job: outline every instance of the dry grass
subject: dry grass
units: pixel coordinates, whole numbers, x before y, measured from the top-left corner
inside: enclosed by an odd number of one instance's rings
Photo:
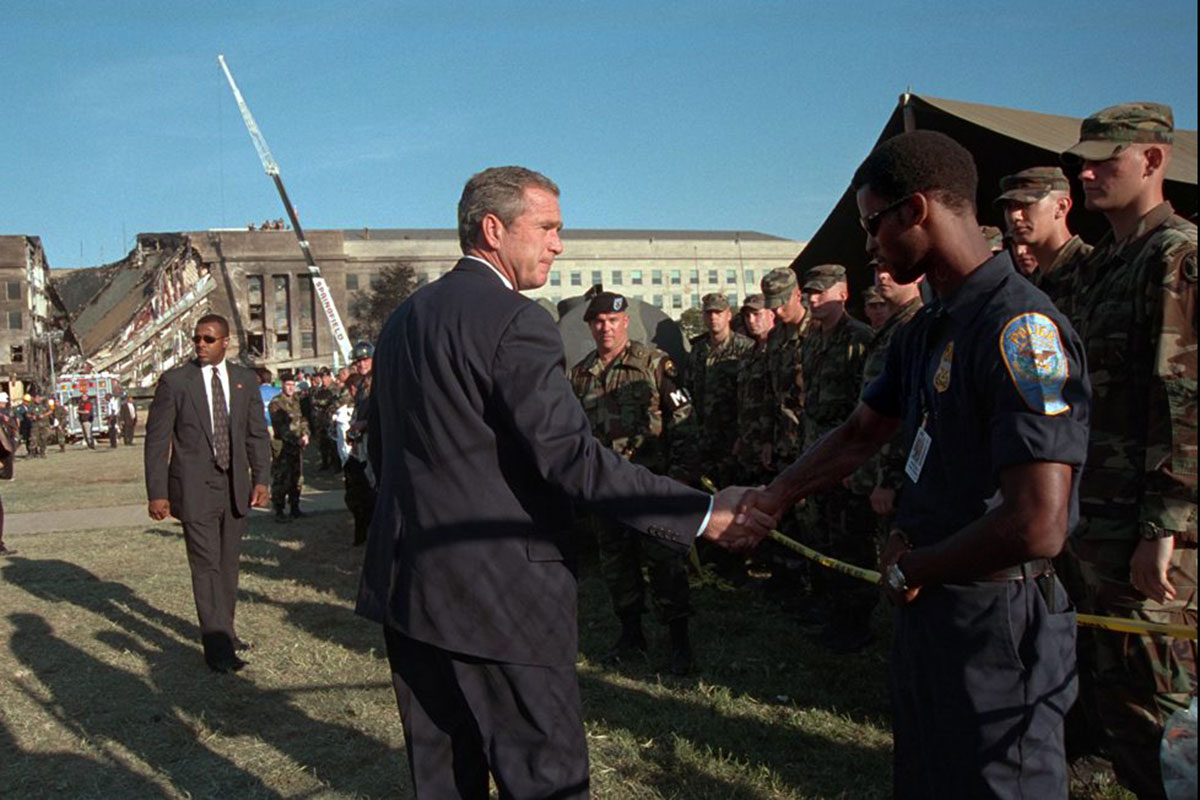
[[[203,668],[180,529],[177,524],[23,536],[9,543],[22,553],[0,563],[0,793],[7,797],[238,797],[409,797],[402,737],[378,629],[350,613],[361,551],[348,546],[352,531],[347,513],[325,513],[285,526],[256,514],[244,544],[238,632],[255,643],[250,666],[236,677],[216,675]],[[650,621],[651,657],[615,671],[597,666],[596,660],[617,629],[594,565],[584,564],[581,586],[581,683],[591,755],[593,795],[598,798],[871,798],[889,795],[890,753],[882,644],[855,658],[837,659],[808,644],[786,617],[754,591],[695,588],[694,644],[701,670],[688,680],[666,677],[664,631]],[[76,452],[18,466],[18,485],[3,487],[8,508],[25,492],[25,509],[57,503],[56,493],[38,487],[51,473],[68,477],[78,495],[140,501],[140,447],[114,453]],[[876,618],[881,640],[886,634],[886,614]],[[314,481],[330,489],[329,477]]]

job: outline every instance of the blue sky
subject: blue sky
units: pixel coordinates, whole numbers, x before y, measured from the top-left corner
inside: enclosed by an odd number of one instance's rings
[[[485,166],[515,162],[541,170],[560,183],[567,227],[753,230],[800,239],[811,236],[836,201],[906,87],[921,94],[1077,116],[1126,99],[1170,102],[1179,128],[1197,127],[1197,4],[1193,2],[765,2],[449,2],[138,2],[7,0],[0,30],[0,79],[6,102],[0,121],[0,233],[40,235],[53,267],[99,264],[124,257],[138,232],[234,226],[284,215],[275,190],[263,172],[215,58],[223,52],[268,141],[305,228],[453,227],[456,200],[466,177]]]

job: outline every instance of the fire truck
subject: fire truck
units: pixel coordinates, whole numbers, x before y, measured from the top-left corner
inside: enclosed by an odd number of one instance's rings
[[[117,375],[113,373],[58,374],[54,395],[56,402],[67,409],[68,417],[66,431],[69,439],[74,441],[82,437],[82,428],[79,418],[79,405],[82,397],[87,397],[91,402],[93,410],[92,435],[96,437],[107,433],[110,422],[105,412],[110,396],[120,394],[120,386]],[[111,420],[112,424],[118,424],[116,420]]]

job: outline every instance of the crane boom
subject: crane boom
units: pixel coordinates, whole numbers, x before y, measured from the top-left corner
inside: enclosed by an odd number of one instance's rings
[[[348,364],[351,359],[351,346],[346,332],[327,285],[312,254],[311,249],[283,183],[278,166],[271,154],[268,146],[232,76],[223,56],[219,54],[218,60],[233,93],[244,122],[267,175],[273,180],[306,261],[313,285],[314,293],[319,300],[326,317],[339,354]]]

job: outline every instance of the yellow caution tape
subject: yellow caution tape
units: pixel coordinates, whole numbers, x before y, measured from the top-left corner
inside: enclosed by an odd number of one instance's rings
[[[1077,623],[1081,626],[1094,627],[1124,633],[1139,634],[1159,634],[1179,639],[1194,640],[1198,638],[1197,629],[1187,625],[1159,623],[1133,619],[1108,617],[1086,614],[1077,614]],[[771,530],[770,538],[816,562],[826,567],[876,585],[881,582],[881,573],[863,568],[829,557],[786,536],[776,530]],[[715,485],[706,477],[702,477],[701,481],[709,490],[715,492]]]

